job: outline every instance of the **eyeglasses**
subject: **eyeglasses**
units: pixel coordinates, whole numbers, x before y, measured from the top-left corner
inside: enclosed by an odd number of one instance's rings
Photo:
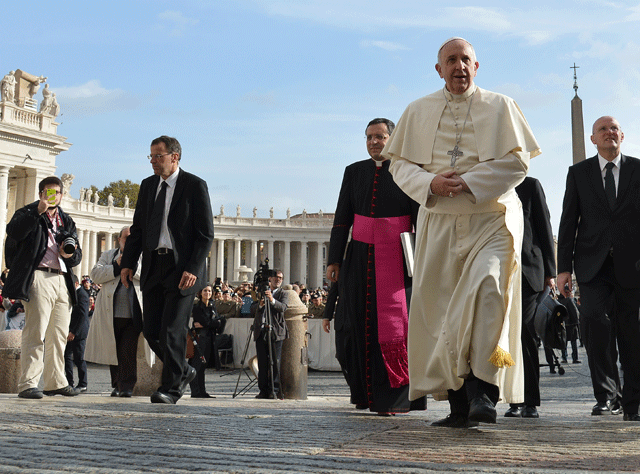
[[[147,155],[147,157],[150,161],[151,160],[155,158],[155,159],[159,159],[164,156],[167,155],[171,155],[174,153],[165,153],[163,154]]]
[[[366,141],[369,142],[374,140],[381,141],[385,140],[390,137],[388,136],[390,135],[382,135],[376,134],[378,135],[367,135],[366,137]]]

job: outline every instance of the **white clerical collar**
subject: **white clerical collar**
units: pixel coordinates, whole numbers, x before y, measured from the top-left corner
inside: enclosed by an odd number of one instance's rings
[[[609,161],[604,158],[599,154],[598,153],[598,157],[600,169],[602,171],[604,170],[606,165]],[[613,164],[614,162],[615,167],[619,169],[621,164],[621,154],[618,154],[615,159],[611,161]]]
[[[464,101],[476,92],[477,86],[473,83],[472,86],[467,89],[464,93],[460,94],[453,94],[447,89],[445,84],[444,91],[445,97],[450,101]]]

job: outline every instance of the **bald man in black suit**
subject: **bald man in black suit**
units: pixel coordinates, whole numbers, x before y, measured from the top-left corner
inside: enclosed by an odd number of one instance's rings
[[[640,421],[638,410],[640,403],[640,274],[634,266],[640,258],[640,160],[621,154],[621,146],[624,136],[617,119],[605,115],[594,123],[591,138],[599,154],[569,168],[558,238],[558,288],[567,297],[572,287],[571,272],[575,273],[580,292],[582,333],[587,352],[596,403],[592,410],[592,415],[618,414],[624,410],[624,421]],[[617,365],[618,351],[624,375],[624,385],[622,389]]]

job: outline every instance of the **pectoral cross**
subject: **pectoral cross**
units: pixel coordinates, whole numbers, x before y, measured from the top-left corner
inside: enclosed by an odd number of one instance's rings
[[[456,144],[453,150],[447,152],[448,155],[451,155],[451,167],[454,167],[457,159],[458,157],[463,156],[463,152],[460,151],[457,144]]]

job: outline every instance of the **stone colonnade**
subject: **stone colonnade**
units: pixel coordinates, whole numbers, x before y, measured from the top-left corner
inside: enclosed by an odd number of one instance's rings
[[[323,285],[326,268],[326,261],[328,249],[328,242],[323,240],[319,241],[296,240],[292,238],[267,240],[263,239],[257,240],[234,238],[225,239],[221,238],[214,241],[211,252],[208,278],[212,282],[218,277],[225,281],[236,282],[240,280],[239,267],[243,265],[256,272],[261,264],[268,258],[270,269],[279,269],[283,271],[285,283],[299,282],[313,288],[319,287]]]
[[[215,239],[209,256],[207,273],[210,283],[219,277],[224,281],[236,284],[242,280],[238,269],[243,265],[253,270],[245,276],[252,279],[260,264],[268,258],[270,269],[278,268],[284,272],[284,283],[297,281],[313,288],[321,287],[324,282],[331,227],[333,223],[333,214],[303,214],[282,219],[229,217],[222,215],[214,216]],[[83,261],[74,269],[78,278],[89,273],[103,252],[116,246],[118,235],[122,227],[132,224],[134,209],[120,208],[99,205],[92,202],[77,200],[66,195],[61,205],[75,221],[79,240],[83,251]]]

